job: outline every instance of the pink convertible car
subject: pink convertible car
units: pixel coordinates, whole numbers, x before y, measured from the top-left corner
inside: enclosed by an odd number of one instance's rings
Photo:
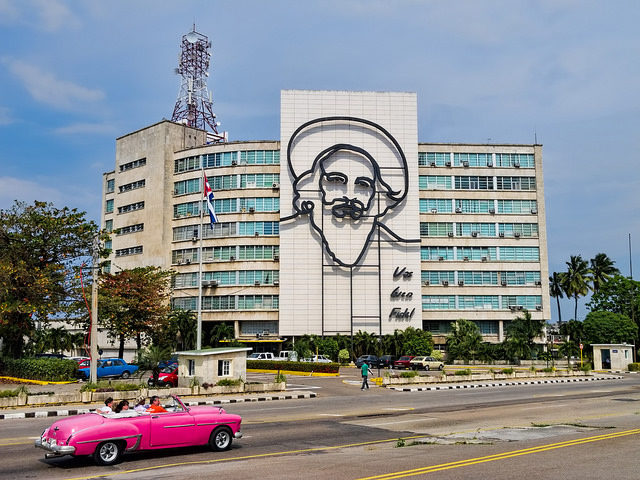
[[[57,421],[42,433],[41,437],[35,441],[35,446],[46,450],[45,459],[66,455],[78,456],[93,455],[95,462],[100,465],[112,465],[119,460],[123,452],[209,444],[212,449],[218,451],[229,449],[233,438],[242,438],[240,415],[227,414],[222,407],[198,406],[186,407],[178,397],[170,396],[164,404],[167,413],[139,413],[132,410],[127,410],[117,414],[106,414],[90,413],[67,418]]]

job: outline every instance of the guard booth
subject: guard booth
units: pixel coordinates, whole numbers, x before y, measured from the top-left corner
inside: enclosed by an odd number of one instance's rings
[[[622,344],[590,344],[593,348],[593,352],[594,370],[627,370],[629,364],[634,362],[634,357],[633,353],[635,346],[624,343]]]
[[[178,359],[178,387],[190,387],[197,376],[198,384],[206,383],[215,384],[218,380],[225,379],[246,379],[246,360],[247,352],[252,350],[251,348],[241,347],[225,347],[199,350],[193,350],[180,352],[176,352]]]

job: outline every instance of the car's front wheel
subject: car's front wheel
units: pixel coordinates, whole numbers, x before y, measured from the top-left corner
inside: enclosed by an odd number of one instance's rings
[[[424,367],[425,371],[429,371],[430,369],[429,365],[428,364],[424,366],[426,367]]]
[[[121,374],[121,378],[126,379],[128,379],[130,376],[130,372],[126,371],[125,371]]]
[[[210,439],[209,444],[212,450],[218,451],[222,451],[227,450],[231,447],[232,439],[232,432],[226,427],[220,427],[212,432]]]
[[[99,465],[107,466],[115,464],[119,460],[122,453],[122,445],[118,442],[109,440],[104,442],[99,445],[94,453],[94,461]]]
[[[443,364],[440,364],[438,369],[441,370],[443,370],[444,366]]]

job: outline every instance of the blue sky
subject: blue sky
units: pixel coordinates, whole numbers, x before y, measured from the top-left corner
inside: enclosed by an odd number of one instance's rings
[[[629,272],[628,233],[632,235],[634,279],[640,271],[640,124],[640,34],[637,29],[640,2],[560,0],[540,1],[448,1],[410,0],[238,1],[0,0],[0,209],[8,208],[15,200],[44,200],[85,210],[90,218],[99,220],[101,174],[114,168],[115,137],[170,117],[179,88],[179,77],[175,75],[180,39],[195,24],[214,44],[209,88],[213,90],[215,110],[231,140],[279,139],[279,102],[281,89],[320,89],[418,92],[419,139],[424,142],[533,143],[535,134],[543,147],[550,271],[563,271],[570,254],[580,254],[589,259],[600,251],[607,253],[626,276]],[[572,303],[563,301],[563,319],[573,316]]]

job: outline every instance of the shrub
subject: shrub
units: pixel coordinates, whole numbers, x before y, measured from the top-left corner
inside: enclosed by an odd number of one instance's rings
[[[280,373],[279,373],[275,376],[274,381],[276,383],[286,383],[286,377],[284,374]]]
[[[549,367],[539,370],[546,373],[551,373],[556,371],[555,367]]]
[[[47,358],[26,358],[20,359],[4,358],[2,361],[3,373],[8,376],[35,380],[48,381],[72,381],[77,378],[78,364],[76,361],[67,359]]]
[[[589,362],[585,362],[582,367],[579,368],[580,370],[584,372],[588,372],[592,370],[591,365]]]
[[[411,370],[409,371],[404,371],[400,373],[400,377],[403,378],[413,378],[419,375],[418,372]]]
[[[630,363],[628,366],[628,370],[631,371],[640,371],[640,363]]]
[[[513,368],[504,368],[506,369],[502,369],[500,373],[509,375],[514,373],[514,372]]]
[[[140,384],[122,383],[116,383],[112,384],[108,381],[100,381],[96,383],[87,382],[87,383],[81,387],[81,392],[89,391],[100,392],[127,391],[136,391],[140,389]]]
[[[349,350],[345,349],[341,349],[338,354],[338,359],[341,364],[345,364],[349,362],[350,358]]]
[[[460,370],[457,370],[455,373],[456,376],[468,376],[472,374],[471,370],[469,369],[464,369]]]
[[[216,386],[237,386],[242,384],[242,380],[240,379],[232,379],[227,378],[219,380],[216,384]]]

